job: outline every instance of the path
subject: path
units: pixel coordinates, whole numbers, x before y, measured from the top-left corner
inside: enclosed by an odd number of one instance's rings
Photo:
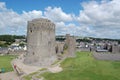
[[[20,80],[19,76],[14,72],[6,72],[8,73],[4,73],[0,74],[0,80]]]
[[[32,78],[36,78],[36,76],[40,75],[42,73],[49,71],[53,73],[56,73],[62,71],[62,67],[61,69],[60,64],[63,60],[62,60],[55,64],[45,68],[47,68],[47,70],[40,71],[41,67],[34,66],[30,66],[23,63],[23,59],[14,59],[11,63],[12,65],[16,65],[17,67],[18,68],[25,73],[23,74],[26,75],[27,75],[31,73],[39,71],[39,73],[35,75],[32,76]],[[21,77],[17,75],[16,72],[9,72],[1,74],[0,75],[0,80],[22,80],[19,78]],[[44,80],[42,78],[40,79],[36,79],[39,80]]]
[[[36,66],[32,66],[24,64],[22,59],[14,59],[12,62],[13,65],[15,65],[22,71],[26,74],[29,74],[37,71],[41,69],[40,67]]]
[[[44,78],[42,77],[39,79],[35,77],[42,75],[40,74],[42,74],[46,72],[57,73],[62,71],[63,70],[61,66],[60,68],[60,63],[64,60],[59,61],[59,62],[55,64],[50,66],[51,67],[48,67],[44,70],[41,71],[41,69],[38,74],[33,75],[32,78],[34,80],[44,80]]]

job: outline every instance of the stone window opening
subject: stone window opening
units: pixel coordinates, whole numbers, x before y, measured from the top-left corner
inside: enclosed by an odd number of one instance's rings
[[[32,33],[32,30],[29,31]]]
[[[58,52],[58,46],[55,47],[56,55]]]
[[[34,51],[33,54],[34,55],[35,55]]]
[[[30,32],[32,33],[32,28],[30,28]]]

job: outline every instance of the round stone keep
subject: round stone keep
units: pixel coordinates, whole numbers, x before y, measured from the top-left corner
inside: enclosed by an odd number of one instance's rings
[[[31,21],[28,21],[27,32],[27,53],[24,60],[24,63],[37,66],[48,66],[50,65],[57,59],[55,51],[55,24],[49,20],[47,19],[39,18],[41,19],[35,19]]]

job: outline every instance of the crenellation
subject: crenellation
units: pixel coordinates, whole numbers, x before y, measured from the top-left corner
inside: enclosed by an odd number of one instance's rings
[[[42,23],[38,23],[40,24],[36,23],[38,24],[32,22],[29,24],[31,24],[29,28],[30,28],[31,31],[31,29],[35,31],[44,30],[52,30],[52,32],[55,28],[55,24],[51,23],[44,23],[46,22]],[[33,24],[34,24],[34,25],[33,26]]]

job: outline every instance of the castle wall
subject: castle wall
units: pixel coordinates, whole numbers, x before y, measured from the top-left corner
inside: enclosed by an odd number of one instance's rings
[[[68,57],[74,57],[75,56],[75,52],[76,42],[74,37],[72,37],[68,34],[66,34],[66,37],[65,44],[67,47],[67,48],[66,52]]]
[[[112,53],[120,53],[120,46],[116,45],[112,45]]]

